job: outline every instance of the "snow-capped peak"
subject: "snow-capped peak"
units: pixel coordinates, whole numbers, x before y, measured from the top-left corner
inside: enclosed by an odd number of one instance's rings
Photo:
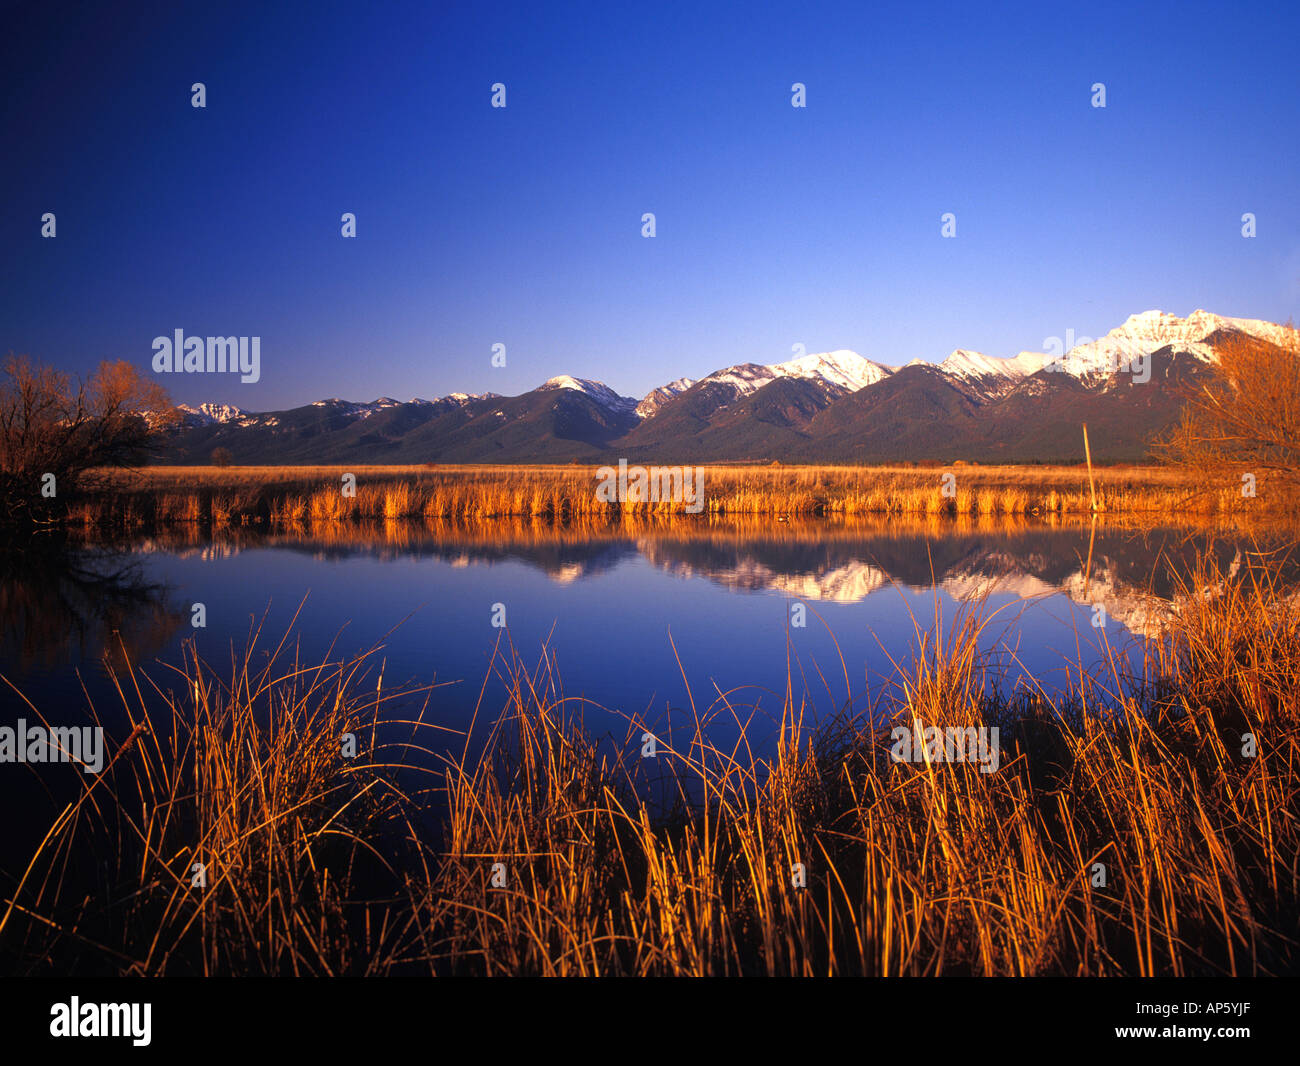
[[[979,352],[963,349],[956,349],[936,367],[939,371],[962,386],[964,390],[986,400],[995,398],[1011,390],[1027,377],[1041,369],[1049,357],[1041,353],[1023,352],[1012,358],[991,357]]]
[[[842,349],[831,352],[807,355],[768,367],[775,377],[792,377],[818,380],[848,391],[855,391],[882,380],[891,373],[892,369],[873,362],[852,351]]]
[[[1140,358],[1166,346],[1191,354],[1206,362],[1217,362],[1217,355],[1206,339],[1216,332],[1239,332],[1277,343],[1285,333],[1286,327],[1259,320],[1226,317],[1198,309],[1185,318],[1159,310],[1151,310],[1131,315],[1120,325],[1099,339],[1076,345],[1060,359],[1058,368],[1082,378],[1108,373],[1136,358]]]
[[[694,379],[683,377],[652,390],[636,405],[635,412],[639,418],[644,419],[649,417],[665,402],[689,388],[695,383]]]
[[[1011,380],[1019,380],[1041,369],[1049,357],[1042,353],[1022,352],[1012,358],[991,357],[978,352],[956,348],[939,366],[940,370],[950,375],[965,378],[999,377]]]
[[[976,378],[992,376],[1019,376],[1019,365],[1010,365],[1008,360],[991,358],[981,353],[963,349],[955,349],[948,357],[939,364],[940,370],[947,374],[965,378]]]
[[[485,393],[474,394],[462,392],[453,392],[433,400],[421,398],[414,398],[409,402],[417,405],[428,406],[443,403],[452,403],[458,405],[463,405],[476,400],[498,398],[499,394],[490,391]]]
[[[203,403],[196,406],[181,404],[177,405],[180,410],[194,419],[205,424],[230,422],[244,417],[249,413],[238,407],[230,404]]]
[[[1209,339],[1225,334],[1245,334],[1279,343],[1290,340],[1290,327],[1260,320],[1226,317],[1199,309],[1184,318],[1156,309],[1133,314],[1099,340],[1083,338],[1079,344],[1068,330],[1066,342],[1051,337],[1043,342],[1052,352],[1023,351],[1010,358],[991,357],[977,351],[957,348],[938,364],[915,358],[904,366],[928,365],[974,398],[991,399],[1008,394],[1042,369],[1064,371],[1095,384],[1133,360],[1168,346],[1210,363],[1219,358]],[[573,390],[584,394],[611,412],[648,419],[667,402],[691,388],[714,385],[712,404],[718,410],[780,378],[815,381],[830,394],[843,395],[875,384],[895,373],[897,368],[870,361],[847,348],[821,353],[809,354],[771,365],[749,362],[723,367],[698,382],[686,376],[653,389],[640,400],[621,395],[602,382],[563,374],[548,379],[538,390]],[[203,403],[197,406],[179,405],[191,426],[230,423],[245,426],[258,422],[271,425],[267,418],[228,404]],[[382,397],[365,404],[333,399],[315,401],[311,404],[358,420],[401,403],[388,397]],[[498,398],[496,393],[470,394],[456,391],[435,401],[413,399],[410,404],[468,404],[477,400]],[[1044,390],[1045,382],[1027,382],[1023,387]],[[1074,346],[1062,355],[1065,342]]]
[[[559,375],[549,379],[540,386],[539,390],[553,390],[566,389],[578,391],[590,397],[601,405],[618,412],[627,413],[633,411],[637,405],[637,399],[620,395],[607,385],[595,380],[576,378],[569,375]]]
[[[837,390],[851,392],[877,382],[888,376],[894,369],[873,362],[849,350],[804,355],[782,363],[767,365],[752,363],[737,364],[712,373],[702,380],[730,386],[738,397],[747,395],[779,378],[797,378],[817,381]]]
[[[315,401],[309,406],[318,407],[329,407],[354,420],[364,419],[381,410],[402,405],[402,402],[389,397],[380,397],[370,402],[347,401],[337,398]]]

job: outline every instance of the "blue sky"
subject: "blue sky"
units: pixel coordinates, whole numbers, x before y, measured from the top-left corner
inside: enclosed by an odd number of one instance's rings
[[[127,358],[148,369],[153,337],[172,333],[261,336],[262,380],[173,375],[166,381],[177,401],[224,401],[263,411],[323,398],[430,397],[453,391],[520,393],[561,372],[602,379],[628,395],[740,361],[778,362],[799,342],[810,352],[846,347],[886,363],[942,358],[956,346],[1009,356],[1067,332],[1096,337],[1142,309],[1300,320],[1300,94],[1294,46],[1300,18],[1294,5],[1103,4],[999,6],[818,4],[322,5],[10,5],[6,12],[0,182],[0,346],[82,373],[102,358]],[[340,237],[342,212],[357,214],[357,238]],[[41,239],[40,216],[56,213],[57,237]],[[942,213],[957,215],[957,238],[940,237]],[[207,108],[189,106],[194,81],[206,84]],[[492,83],[506,84],[507,108],[490,107]],[[1107,108],[1090,106],[1092,83],[1106,83]],[[807,108],[790,106],[792,83],[807,85]],[[1258,236],[1241,238],[1242,213],[1257,215]],[[641,237],[642,213],[656,214],[656,237]],[[506,344],[507,367],[489,365],[496,342]]]

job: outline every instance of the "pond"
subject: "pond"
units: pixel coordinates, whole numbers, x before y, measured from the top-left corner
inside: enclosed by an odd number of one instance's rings
[[[430,712],[451,728],[465,728],[481,699],[491,712],[497,682],[483,683],[511,643],[525,662],[536,665],[545,647],[566,697],[581,697],[597,733],[634,715],[646,722],[676,709],[753,710],[760,743],[763,723],[779,722],[789,681],[794,700],[820,715],[869,698],[916,652],[922,634],[946,633],[961,619],[977,613],[987,621],[978,641],[989,657],[990,685],[1060,693],[1079,669],[1101,670],[1109,654],[1128,655],[1137,637],[1154,636],[1197,549],[1209,546],[1225,567],[1249,548],[1226,537],[1169,528],[1135,530],[1103,525],[964,520],[846,522],[765,518],[596,524],[570,527],[504,521],[467,526],[394,523],[281,532],[177,530],[115,541],[81,543],[45,558],[16,560],[4,572],[4,629],[0,670],[40,710],[55,719],[72,715],[89,701],[111,716],[114,698],[105,663],[128,658],[166,688],[169,676],[157,664],[180,662],[181,641],[193,640],[199,655],[218,665],[240,655],[259,628],[258,648],[269,654],[288,632],[301,662],[345,657],[382,645],[371,661],[372,683],[389,688],[437,683]],[[20,712],[24,703],[5,685],[5,720]]]

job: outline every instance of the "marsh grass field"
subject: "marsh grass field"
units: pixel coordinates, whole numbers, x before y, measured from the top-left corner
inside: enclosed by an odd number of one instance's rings
[[[68,519],[82,526],[137,527],[192,522],[220,525],[257,524],[295,525],[365,519],[541,517],[563,520],[606,514],[676,514],[687,510],[682,500],[628,500],[610,505],[596,498],[597,466],[428,466],[287,467],[146,467],[135,471],[103,473],[69,504]],[[1098,512],[1144,515],[1236,515],[1288,506],[1284,498],[1270,499],[1268,481],[1261,477],[1254,498],[1244,499],[1240,480],[1222,484],[1207,483],[1172,469],[1153,466],[1097,467],[1092,487],[1086,467],[977,466],[959,463],[949,466],[842,467],[838,466],[726,465],[704,466],[704,513],[711,515],[1087,515]],[[345,473],[356,476],[355,496],[340,491]]]

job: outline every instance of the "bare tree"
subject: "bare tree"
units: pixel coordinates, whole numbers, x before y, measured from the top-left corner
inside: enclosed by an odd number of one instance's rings
[[[0,370],[0,487],[10,520],[24,521],[57,512],[70,494],[106,469],[138,466],[148,459],[166,432],[181,418],[162,386],[144,377],[127,361],[103,362],[86,381],[74,381],[69,375],[11,353]]]
[[[1239,333],[1218,348],[1219,361],[1209,377],[1184,392],[1186,403],[1179,421],[1153,443],[1153,453],[1159,460],[1192,472],[1205,487],[1239,486],[1243,474],[1293,490],[1300,486],[1300,332],[1288,324],[1273,341]]]

